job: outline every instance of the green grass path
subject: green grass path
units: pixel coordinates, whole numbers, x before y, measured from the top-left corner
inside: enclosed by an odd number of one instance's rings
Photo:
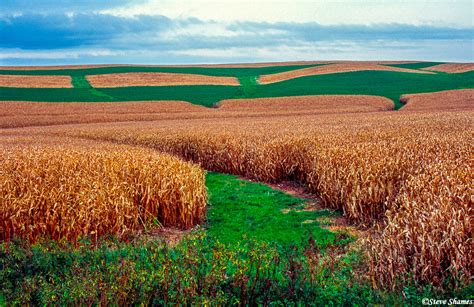
[[[113,101],[114,99],[113,97],[99,90],[100,89],[93,88],[89,82],[84,75],[73,75],[71,76],[71,80],[73,87],[73,88],[78,89],[84,90],[92,96],[95,97],[100,100],[107,101]]]
[[[216,173],[207,173],[206,183],[209,193],[209,207],[207,215],[208,234],[225,243],[235,243],[243,239],[255,239],[261,241],[278,243],[283,246],[294,245],[305,245],[311,235],[320,246],[336,243],[336,235],[328,230],[320,227],[319,222],[315,221],[319,218],[333,216],[328,210],[314,211],[297,211],[303,208],[306,200],[295,197],[262,184],[238,179],[236,176]],[[282,209],[293,209],[283,214]]]

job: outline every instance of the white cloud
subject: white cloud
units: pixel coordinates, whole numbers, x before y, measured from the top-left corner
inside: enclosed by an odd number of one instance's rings
[[[232,25],[224,23],[209,22],[211,23],[190,24],[182,26],[178,25],[160,33],[160,38],[167,40],[178,40],[183,38],[181,37],[200,37],[209,38],[214,37],[229,38],[233,38],[241,36],[251,37],[259,35],[283,35],[287,33],[287,31],[276,29],[262,29],[257,32],[240,29],[235,27],[231,27]]]
[[[291,45],[282,45],[270,47],[258,47],[248,48],[236,47],[215,49],[211,48],[206,48],[168,51],[168,54],[184,58],[199,58],[201,63],[251,62],[284,61],[315,60],[426,60],[426,56],[432,61],[454,61],[463,62],[467,60],[472,62],[472,57],[465,47],[469,45],[469,41],[443,41],[440,45],[439,41],[425,40],[415,42],[403,40],[399,41],[381,40],[358,42],[347,40],[311,42],[301,42]]]
[[[465,27],[473,27],[473,4],[471,0],[432,1],[426,0],[347,0],[343,1],[323,0],[283,0],[278,1],[266,0],[192,0],[182,1],[160,0],[149,0],[144,3],[103,10],[101,12],[117,16],[130,17],[141,15],[162,15],[172,18],[182,18],[195,17],[203,20],[230,21],[285,22],[316,22],[324,25],[347,24],[356,24],[367,25],[381,23],[400,23],[416,25],[427,25]]]
[[[199,48],[160,50],[135,49],[118,51],[103,49],[73,49],[49,51],[45,50],[30,51],[19,49],[0,49],[0,65],[68,64],[84,64],[97,63],[104,64],[115,63],[148,64],[221,63],[285,61],[310,60],[420,60],[470,62],[474,60],[469,49],[471,42],[467,40],[450,41],[423,40],[415,42],[407,40],[394,41],[390,40],[379,40],[359,42],[348,40],[331,40],[316,42],[299,42],[291,44],[274,45],[270,47],[265,46],[245,47],[211,48]]]
[[[0,49],[0,60],[13,59],[46,59],[50,60],[61,59],[79,59],[85,57],[117,56],[122,54],[121,52],[113,51],[105,49],[89,49],[83,50],[79,49],[71,50],[40,50],[28,51],[20,49]]]

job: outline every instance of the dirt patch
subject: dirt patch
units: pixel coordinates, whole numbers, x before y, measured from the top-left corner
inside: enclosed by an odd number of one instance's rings
[[[380,65],[372,62],[348,62],[346,63],[342,63],[332,64],[301,69],[279,73],[260,76],[258,80],[259,84],[268,84],[287,80],[307,76],[340,73],[359,71],[375,70],[378,71],[393,71],[411,73],[420,73],[425,74],[434,72],[422,71],[418,70],[394,67]]]
[[[144,242],[161,241],[165,243],[169,246],[172,247],[176,246],[183,239],[185,235],[189,234],[192,230],[183,230],[172,228],[157,228],[147,232],[145,232],[137,236],[139,242]]]
[[[474,70],[474,63],[448,63],[446,64],[441,64],[429,67],[423,68],[421,70],[434,71],[450,73],[462,73],[472,71]]]
[[[5,87],[28,88],[72,88],[71,77],[69,76],[41,76],[19,75],[0,75],[0,87]]]
[[[237,78],[233,77],[208,76],[204,75],[192,74],[165,73],[119,73],[115,74],[89,75],[85,77],[93,87],[98,88],[124,87],[131,86],[165,86],[188,85],[224,85],[239,86],[240,84]]]
[[[322,210],[326,210],[327,208],[322,207],[319,199],[318,199],[313,195],[312,195],[310,200],[308,197],[307,202],[306,201],[303,208],[296,209],[292,208],[286,208],[281,210],[282,213],[286,214],[292,211],[297,212],[312,212]],[[283,192],[288,193],[286,194],[291,194],[291,191],[280,190]]]
[[[403,95],[400,100],[406,105],[399,110],[401,111],[453,111],[464,111],[462,110],[470,111],[474,110],[474,89],[466,89],[462,90],[451,90],[431,93],[415,94]]]

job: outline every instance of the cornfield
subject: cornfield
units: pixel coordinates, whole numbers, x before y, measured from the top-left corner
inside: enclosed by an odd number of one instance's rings
[[[472,213],[468,190],[473,181],[469,171],[471,112],[415,113],[342,115],[301,117],[297,119],[285,118],[212,121],[199,120],[174,123],[168,121],[147,125],[117,124],[97,129],[87,128],[70,133],[77,137],[142,146],[169,153],[197,163],[208,170],[230,173],[268,182],[290,180],[299,182],[318,195],[326,206],[340,210],[353,222],[368,227],[378,225],[380,237],[368,241],[368,252],[372,260],[371,274],[380,286],[394,286],[400,275],[412,273],[419,282],[439,285],[448,280],[466,281],[473,277],[472,258],[472,233],[469,227]],[[464,177],[442,171],[453,161],[465,168]],[[441,184],[443,178],[457,178],[448,188]],[[411,211],[401,210],[403,204],[417,205]],[[413,177],[423,194],[409,191],[415,189]],[[453,198],[443,196],[446,189],[452,189]],[[447,242],[456,242],[456,248],[448,250]],[[428,218],[432,211],[439,215],[437,219]],[[458,223],[465,225],[454,230],[450,227]],[[379,259],[382,254],[391,265]],[[432,188],[435,181],[441,185],[436,189]],[[405,241],[399,238],[399,232],[406,236]],[[419,224],[408,226],[409,220]],[[443,199],[442,206],[434,201]],[[65,133],[59,129],[52,133]],[[421,211],[427,218],[420,218]],[[423,252],[412,252],[419,248]]]
[[[415,280],[424,284],[430,283],[438,287],[448,282],[457,286],[461,283],[467,284],[472,279],[474,264],[473,241],[473,201],[470,189],[472,185],[472,168],[461,158],[449,161],[435,161],[425,166],[424,170],[409,176],[386,214],[387,218],[386,227],[369,239],[370,268],[374,286],[388,286],[395,287],[397,279],[409,279],[411,274]]]
[[[139,154],[124,155],[131,148],[122,146],[136,146],[170,154],[195,163],[208,170],[234,174],[265,182],[294,181],[301,183],[310,191],[318,195],[326,206],[342,211],[351,222],[374,229],[374,234],[365,241],[370,262],[370,275],[375,286],[395,287],[412,276],[419,283],[441,286],[449,282],[459,285],[472,279],[474,274],[472,240],[472,173],[470,161],[471,151],[472,110],[447,111],[346,113],[347,107],[339,114],[304,113],[294,114],[295,107],[276,103],[279,112],[272,109],[258,111],[246,110],[247,106],[236,106],[235,111],[215,110],[200,113],[199,117],[183,117],[184,112],[172,119],[163,118],[157,121],[103,123],[99,125],[75,125],[5,129],[0,133],[0,137],[18,139],[23,135],[39,135],[51,137],[67,137],[77,142],[83,140],[114,143],[109,151],[116,158],[106,161],[120,161],[120,167],[137,158],[140,171],[135,177],[153,178],[174,184],[162,184],[175,194],[176,186],[187,183],[186,179],[175,177],[175,171],[163,172],[163,177],[153,173],[149,165],[153,159],[141,159]],[[193,178],[185,195],[194,195],[194,200],[182,203],[194,204],[195,214],[183,223],[185,210],[170,215],[181,216],[181,220],[168,223],[188,227],[197,222],[202,215],[205,199],[202,173],[197,167],[172,160],[185,169],[182,177]],[[135,195],[137,188],[130,189],[112,185],[123,181],[132,182],[138,188],[147,186],[116,170],[111,181],[94,162],[83,177],[92,175],[89,186],[78,179],[71,180],[70,190],[83,184],[85,188],[94,191],[92,182],[108,187],[99,190],[117,195]],[[30,161],[28,166],[39,173],[47,164],[52,174],[59,172],[50,164],[60,158],[50,154],[40,161],[32,158],[46,155],[47,149],[25,157],[29,150],[4,151],[2,163],[2,178],[11,178],[16,162]],[[108,222],[100,231],[118,233],[133,226],[116,226],[113,219],[100,219]],[[21,210],[14,207],[12,212],[2,215],[4,225],[16,214],[28,217],[30,204]],[[107,156],[103,151],[83,152],[67,162],[84,156],[91,160]],[[29,235],[33,231],[22,228],[20,221],[14,229]],[[133,200],[123,211],[138,207]],[[158,211],[154,211],[162,224],[167,224]],[[88,233],[95,231],[93,221],[87,228]],[[32,223],[31,229],[43,227],[41,223]],[[167,193],[165,199],[181,199],[178,195],[170,198]],[[11,189],[2,186],[2,193],[7,193]],[[171,208],[176,205],[174,200],[166,205]],[[190,169],[195,176],[186,177]],[[134,222],[139,227],[144,227],[144,223]],[[21,199],[13,193],[12,200]],[[35,186],[26,182],[23,187]],[[24,167],[25,178],[29,178]],[[92,204],[79,198],[83,203]],[[57,187],[65,187],[56,182]]]
[[[200,222],[204,213],[206,202],[206,194],[204,173],[200,168],[168,155],[124,146],[95,146],[49,145],[6,146],[0,147],[0,222],[1,228],[0,239],[7,241],[14,237],[22,237],[34,242],[43,237],[59,240],[65,239],[76,242],[79,238],[89,236],[93,239],[109,234],[123,237],[131,233],[155,225],[189,228]]]

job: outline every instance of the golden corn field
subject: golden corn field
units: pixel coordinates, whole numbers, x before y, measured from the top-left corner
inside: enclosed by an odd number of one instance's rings
[[[204,173],[200,168],[168,155],[125,146],[108,146],[89,144],[78,146],[65,143],[52,144],[45,141],[45,144],[35,144],[0,146],[0,204],[2,208],[0,219],[1,228],[0,239],[7,241],[16,236],[26,238],[32,243],[43,237],[48,237],[58,241],[64,239],[75,242],[78,238],[88,236],[95,238],[105,235],[116,235],[121,238],[133,231],[143,230],[152,225],[173,226],[186,229],[198,224],[203,217],[206,201],[206,192],[204,184]]]
[[[0,1],[0,306],[409,306],[474,305],[474,48],[473,0],[427,1],[326,0],[300,1],[130,0],[112,1]]]
[[[395,199],[391,202],[390,207],[386,214],[387,220],[386,227],[380,230],[369,241],[370,267],[374,285],[394,285],[397,278],[409,278],[408,274],[412,274],[415,280],[425,283],[430,283],[436,286],[442,286],[443,282],[449,281],[454,283],[469,282],[473,274],[474,260],[472,248],[473,228],[472,169],[462,157],[453,157],[451,161],[435,160],[431,163],[426,165],[423,170],[409,176]]]
[[[6,239],[16,234],[35,240],[42,231],[56,238],[76,239],[79,235],[112,233],[120,235],[130,230],[142,229],[156,218],[159,223],[187,228],[199,222],[203,216],[206,199],[203,171],[197,166],[182,162],[166,153],[197,164],[207,170],[234,174],[265,182],[296,181],[318,196],[326,207],[340,210],[353,223],[373,230],[365,242],[370,264],[370,273],[374,286],[395,287],[398,278],[413,278],[417,281],[439,286],[446,282],[470,281],[474,275],[472,191],[472,110],[465,107],[456,110],[456,102],[465,105],[465,100],[452,98],[451,111],[436,110],[413,112],[389,112],[392,107],[383,100],[370,102],[374,111],[350,111],[344,103],[339,110],[335,99],[328,97],[332,109],[340,113],[301,112],[295,116],[295,106],[274,101],[260,111],[252,110],[243,102],[232,107],[231,102],[223,103],[219,110],[179,112],[174,119],[166,117],[151,121],[147,112],[134,115],[133,121],[118,120],[106,123],[60,125],[66,113],[56,115],[54,126],[16,128],[0,130],[0,138],[4,145],[1,150],[2,238]],[[68,145],[38,146],[14,141],[36,136],[50,138],[68,138]],[[85,149],[72,145],[76,142],[97,142],[102,145]],[[34,125],[15,125],[15,118],[10,118],[12,127]],[[311,105],[303,104],[307,110]]]

